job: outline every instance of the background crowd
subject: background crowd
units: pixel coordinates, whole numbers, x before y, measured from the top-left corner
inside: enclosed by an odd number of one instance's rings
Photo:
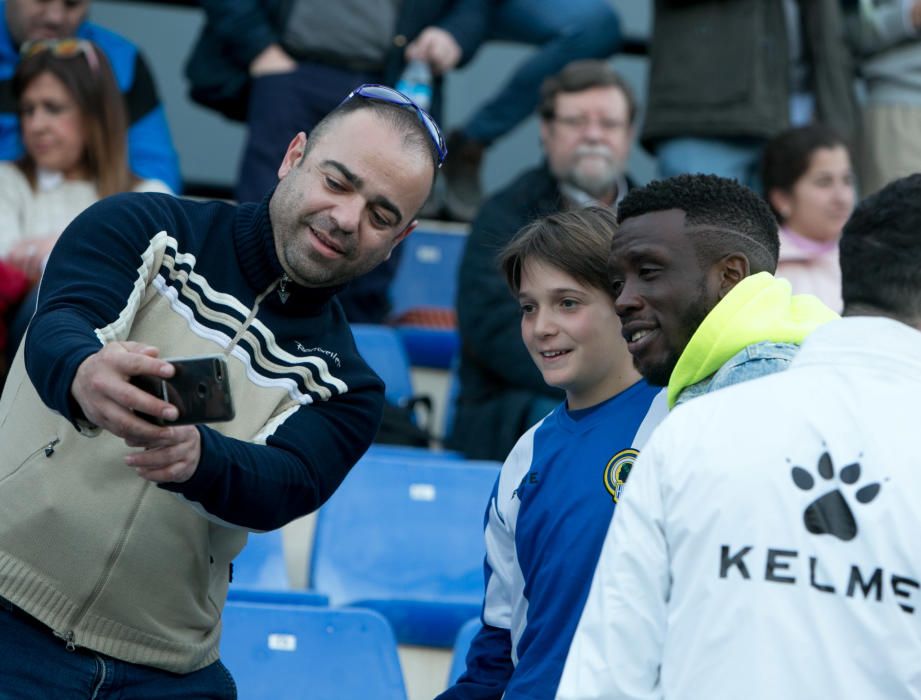
[[[533,47],[505,84],[491,85],[492,95],[446,137],[448,155],[420,215],[462,223],[468,231],[457,278],[454,418],[443,444],[470,459],[505,460],[530,428],[576,394],[570,386],[549,380],[523,336],[521,289],[555,273],[538,266],[508,277],[498,268],[498,255],[523,227],[556,214],[589,211],[586,226],[608,232],[596,249],[608,248],[617,225],[674,208],[687,213],[687,222],[663,221],[663,230],[695,224],[694,204],[684,197],[719,190],[728,201],[743,196],[721,181],[733,180],[761,198],[746,205],[777,240],[772,264],[739,271],[739,280],[767,272],[790,282],[793,294],[815,295],[824,305],[814,318],[844,311],[838,241],[858,201],[921,168],[921,0],[651,0],[653,22],[647,43],[626,39],[616,3],[600,0],[439,0],[315,2],[311,0],[201,0],[204,26],[185,59],[186,90],[193,101],[247,128],[232,199],[263,204],[278,191],[279,167],[298,132],[309,133],[360,84],[395,85],[411,73],[437,122],[455,107],[444,99],[443,80],[470,62],[487,41],[510,41]],[[132,41],[92,22],[90,0],[6,0],[0,4],[0,367],[0,386],[25,336],[40,293],[43,270],[62,231],[92,203],[122,192],[158,192],[184,197],[180,164],[157,88],[158,76]],[[402,259],[397,246],[391,255],[344,286],[336,295],[350,323],[392,322],[389,289]],[[540,162],[491,192],[483,192],[483,169],[489,149],[532,114],[538,118]],[[680,183],[678,194],[648,189],[627,171],[631,152],[639,145],[655,158],[656,177]],[[612,61],[626,45],[646,56],[649,80],[642,92],[614,69]],[[644,382],[638,425],[655,396]],[[713,227],[737,226],[706,211],[702,216]],[[526,472],[519,469],[500,487],[511,492]],[[665,380],[671,404],[696,381],[675,389]],[[676,197],[671,208],[648,203],[654,197]],[[587,556],[596,557],[604,534],[599,530]],[[506,622],[510,613],[499,605],[490,620]],[[713,175],[715,180],[684,181],[686,174]],[[579,273],[561,263],[563,272],[584,282]],[[604,286],[592,276],[587,286],[597,292]]]

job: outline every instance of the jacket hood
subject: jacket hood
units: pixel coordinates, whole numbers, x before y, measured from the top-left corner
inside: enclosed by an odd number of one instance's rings
[[[668,405],[672,408],[683,390],[713,374],[734,355],[747,346],[760,342],[800,343],[819,326],[839,316],[812,295],[793,295],[790,283],[763,271],[746,278],[739,283],[713,308],[692,336],[671,375],[668,387]]]

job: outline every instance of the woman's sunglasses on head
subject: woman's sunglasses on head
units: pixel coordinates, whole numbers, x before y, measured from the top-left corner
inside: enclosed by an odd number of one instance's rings
[[[23,60],[47,51],[56,57],[63,58],[71,58],[81,55],[85,56],[88,64],[94,73],[98,70],[99,63],[95,48],[92,43],[84,39],[73,38],[45,39],[26,41],[20,49],[20,55]]]

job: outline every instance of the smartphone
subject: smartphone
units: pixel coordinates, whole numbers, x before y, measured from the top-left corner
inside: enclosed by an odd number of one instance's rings
[[[177,407],[179,414],[175,421],[167,421],[139,412],[138,416],[159,425],[181,425],[230,421],[235,416],[225,358],[219,354],[206,356],[171,358],[165,359],[176,368],[172,378],[164,378],[147,375],[138,375],[132,378],[131,383],[145,391]]]

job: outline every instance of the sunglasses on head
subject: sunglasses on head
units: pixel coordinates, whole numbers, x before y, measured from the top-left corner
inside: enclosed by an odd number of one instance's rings
[[[94,73],[98,70],[99,63],[95,49],[92,43],[83,39],[71,38],[62,39],[45,39],[26,41],[20,49],[20,58],[26,59],[47,51],[57,58],[71,58],[81,55],[85,56],[88,64]]]
[[[424,126],[436,149],[438,157],[438,167],[441,167],[447,154],[447,147],[441,131],[432,116],[420,107],[412,100],[404,94],[388,86],[376,84],[364,84],[350,92],[343,103],[355,97],[380,101],[401,106],[412,108]]]

